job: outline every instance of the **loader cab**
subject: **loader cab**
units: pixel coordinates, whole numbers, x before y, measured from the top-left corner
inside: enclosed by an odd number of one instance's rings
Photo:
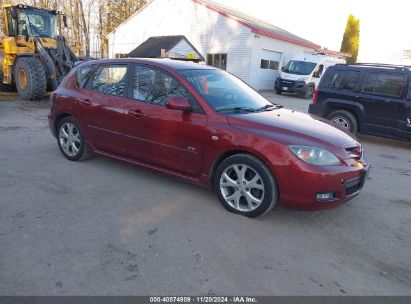
[[[61,13],[57,11],[41,9],[20,4],[19,5],[6,7],[4,8],[5,12],[6,36],[13,36],[38,37],[55,39],[57,35],[57,21],[58,17]]]

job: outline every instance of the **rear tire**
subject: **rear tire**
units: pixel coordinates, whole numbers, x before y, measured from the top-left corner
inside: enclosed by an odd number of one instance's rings
[[[358,122],[355,116],[351,113],[347,111],[343,110],[338,110],[329,114],[327,117],[334,125],[336,125],[341,128],[345,129],[353,133],[359,132],[358,131]]]
[[[14,71],[14,78],[18,92],[22,99],[27,100],[38,100],[44,97],[46,91],[47,83],[45,71],[44,67],[40,61],[36,58],[32,57],[23,57],[18,59]]]
[[[56,135],[58,145],[60,150],[64,157],[71,161],[77,161],[86,159],[88,156],[87,149],[84,132],[82,131],[78,122],[73,116],[68,116],[61,119],[58,123]]]
[[[246,216],[252,218],[260,216],[266,213],[270,210],[278,203],[279,193],[276,181],[273,175],[267,166],[261,161],[252,155],[246,154],[237,154],[223,160],[216,170],[214,174],[213,186],[221,203],[228,211]]]

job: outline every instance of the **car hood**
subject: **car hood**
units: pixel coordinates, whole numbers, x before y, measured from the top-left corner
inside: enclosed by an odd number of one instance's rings
[[[228,116],[228,122],[232,127],[259,134],[273,139],[286,145],[298,145],[311,146],[329,149],[336,153],[341,152],[341,148],[353,147],[358,145],[358,143],[352,134],[341,130],[333,126],[327,121],[317,117],[292,110],[286,109],[277,109],[272,111],[267,111],[255,113]]]

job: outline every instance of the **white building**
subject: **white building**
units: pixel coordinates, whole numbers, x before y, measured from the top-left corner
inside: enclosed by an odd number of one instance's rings
[[[109,58],[123,57],[151,37],[158,36],[184,35],[188,40],[201,54],[206,59],[208,64],[224,69],[236,75],[256,89],[261,90],[272,90],[279,70],[295,53],[312,52],[320,48],[320,46],[270,24],[208,0],[150,0],[148,4],[133,15],[108,36],[109,42]]]

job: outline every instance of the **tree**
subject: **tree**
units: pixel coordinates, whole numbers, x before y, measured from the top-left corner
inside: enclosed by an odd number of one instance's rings
[[[348,17],[347,23],[342,42],[341,47],[341,52],[350,54],[352,56],[347,59],[347,63],[353,63],[357,62],[360,40],[360,20],[355,18],[351,13]]]

